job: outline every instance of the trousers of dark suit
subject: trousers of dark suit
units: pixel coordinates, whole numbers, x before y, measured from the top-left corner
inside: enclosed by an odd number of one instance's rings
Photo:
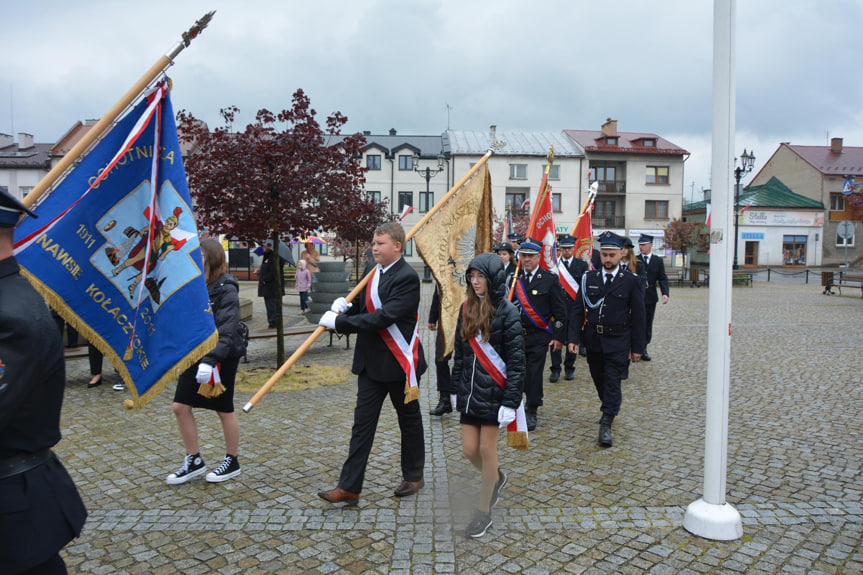
[[[525,403],[526,408],[537,408],[543,404],[544,388],[543,390],[545,360],[548,353],[548,345],[552,336],[544,331],[535,331],[525,336],[525,360],[526,364],[524,390],[526,398]]]
[[[401,436],[401,466],[403,479],[407,481],[419,481],[423,476],[423,469],[425,458],[422,419],[418,400],[404,404],[404,377],[397,381],[385,382],[372,380],[364,370],[358,377],[357,400],[355,410],[348,457],[343,466],[338,484],[340,488],[355,493],[360,493],[362,489],[367,465],[384,399],[389,395],[391,402],[397,413]]]
[[[551,364],[550,368],[551,372],[560,373],[562,360],[563,358],[563,365],[566,371],[573,371],[575,368],[575,364],[578,354],[571,353],[567,348],[565,355],[561,350],[550,352]]]
[[[628,351],[605,352],[593,350],[588,346],[587,353],[587,360],[592,379],[601,403],[601,412],[615,417],[619,412],[622,401],[621,380],[627,376],[629,361],[629,355]]]
[[[452,385],[451,372],[449,362],[452,354],[441,357],[444,351],[443,340],[438,330],[436,337],[435,344],[435,364],[437,376],[437,388],[440,394],[452,394],[456,391]]]
[[[651,304],[649,303],[645,303],[645,313],[646,335],[646,343],[649,344],[652,338],[653,325],[657,304],[655,303]]]

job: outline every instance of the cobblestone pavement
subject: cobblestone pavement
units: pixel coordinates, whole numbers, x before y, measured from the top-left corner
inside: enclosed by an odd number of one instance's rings
[[[417,495],[400,500],[391,493],[400,481],[397,425],[392,408],[385,404],[359,507],[338,508],[321,501],[315,492],[335,486],[347,450],[355,395],[353,378],[334,386],[267,395],[248,415],[239,410],[252,394],[237,394],[236,403],[241,429],[241,476],[218,485],[200,479],[171,488],[164,478],[179,466],[184,452],[170,407],[172,387],[138,413],[122,408],[123,393],[112,391],[113,373],[99,389],[87,390],[87,359],[69,361],[62,441],[57,450],[82,492],[90,514],[82,536],[66,547],[64,556],[71,573],[658,573],[863,573],[863,445],[861,324],[863,303],[858,295],[826,297],[819,286],[758,282],[754,286],[733,288],[734,306],[726,499],[743,515],[744,537],[723,543],[692,536],[681,527],[686,505],[702,497],[708,289],[679,288],[657,314],[651,362],[634,365],[624,387],[624,406],[614,425],[614,448],[597,448],[598,403],[583,358],[578,359],[575,381],[546,384],[546,396],[528,453],[500,446],[501,466],[509,475],[509,485],[493,515],[493,526],[482,540],[469,540],[462,534],[480,479],[462,455],[457,415],[424,418],[427,450],[426,485]],[[212,470],[223,455],[221,429],[214,413],[198,413],[202,454]],[[352,352],[321,337],[306,355],[313,365],[349,364]],[[245,367],[275,365],[275,339],[253,340]],[[437,401],[432,374],[420,383],[423,413]],[[260,327],[263,305],[252,284],[243,284],[243,294],[255,301],[254,327]],[[431,285],[424,283],[422,318],[427,314]],[[290,322],[301,322],[296,306],[284,307]],[[424,349],[434,349],[432,335],[423,328]],[[296,337],[286,340],[290,352],[304,341]]]

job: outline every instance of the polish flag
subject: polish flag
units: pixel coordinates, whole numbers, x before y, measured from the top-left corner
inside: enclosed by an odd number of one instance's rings
[[[751,199],[748,204],[747,204],[742,208],[741,208],[739,213],[741,214],[745,212],[752,204],[753,202]]]
[[[711,204],[706,204],[706,210],[705,225],[708,227],[712,226],[711,225]]]
[[[524,210],[525,209],[530,205],[530,198],[528,198],[524,200],[520,206],[520,209]]]
[[[409,213],[412,211],[412,206],[408,205],[405,205],[399,217],[399,221],[402,221],[407,215]]]

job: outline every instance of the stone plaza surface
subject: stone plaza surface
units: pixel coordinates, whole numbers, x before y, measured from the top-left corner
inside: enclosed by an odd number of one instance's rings
[[[754,287],[734,287],[726,500],[742,515],[744,537],[735,541],[711,541],[692,535],[681,527],[686,507],[703,495],[708,288],[673,289],[669,305],[658,307],[651,362],[633,365],[624,387],[624,404],[614,424],[614,448],[600,449],[596,443],[599,404],[583,358],[578,359],[575,380],[545,385],[545,401],[527,453],[499,445],[500,463],[510,481],[493,515],[493,525],[483,539],[466,539],[463,531],[478,490],[479,475],[463,457],[457,413],[438,418],[426,415],[437,399],[433,369],[420,382],[426,439],[426,485],[417,495],[399,500],[392,493],[400,481],[398,430],[393,408],[385,402],[359,506],[343,508],[323,502],[315,493],[335,486],[348,448],[355,395],[354,377],[334,386],[268,394],[248,415],[240,410],[252,393],[239,393],[234,400],[240,422],[242,475],[222,484],[208,484],[202,477],[180,486],[167,486],[164,478],[182,463],[183,449],[170,406],[173,386],[139,412],[122,408],[125,393],[110,390],[116,376],[107,368],[105,385],[88,391],[87,359],[68,360],[68,382],[62,421],[63,439],[56,449],[79,487],[90,513],[82,535],[62,552],[71,573],[722,573],[863,573],[863,384],[860,326],[863,317],[860,295],[825,296],[818,285],[756,282]],[[203,458],[213,470],[223,457],[224,443],[216,414],[197,411]],[[352,350],[323,336],[305,354],[312,365],[350,365]],[[275,365],[275,339],[253,340],[245,367]],[[434,335],[424,328],[432,284],[422,284],[421,333],[430,364]],[[253,330],[265,322],[262,299],[255,297],[255,284],[243,282],[243,296],[254,300]],[[287,320],[305,322],[294,305],[284,306]],[[301,336],[286,339],[289,354],[305,340]]]

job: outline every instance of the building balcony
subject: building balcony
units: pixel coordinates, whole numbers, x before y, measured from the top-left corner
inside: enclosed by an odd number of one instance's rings
[[[625,194],[625,181],[600,181],[597,192],[598,194],[621,195]]]
[[[625,216],[592,216],[592,226],[595,228],[625,228]]]

